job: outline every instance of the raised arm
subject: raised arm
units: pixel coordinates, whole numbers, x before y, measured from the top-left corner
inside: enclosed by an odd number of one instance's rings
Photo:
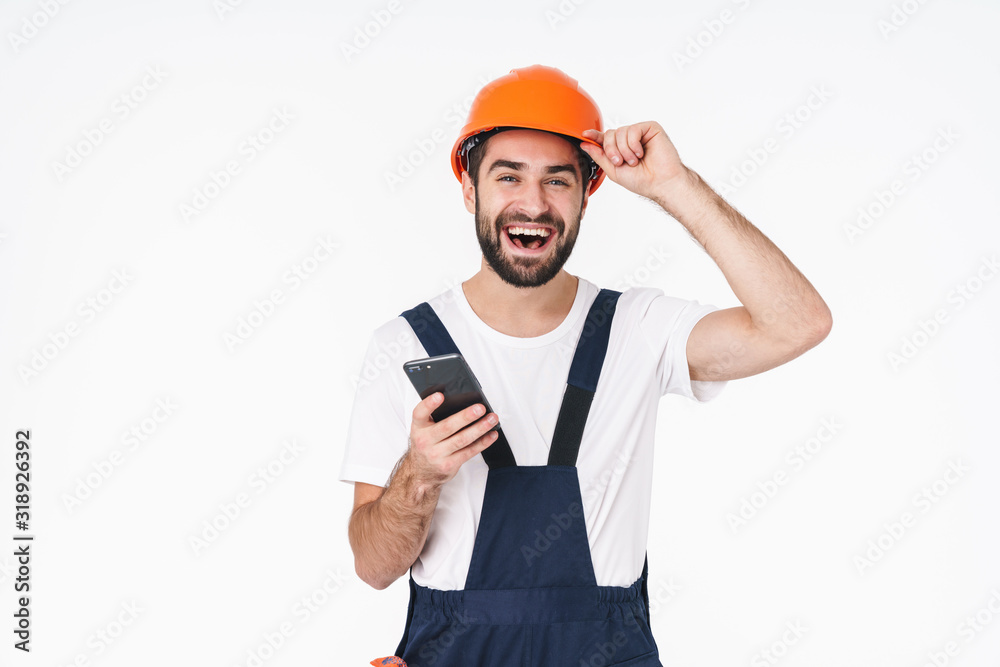
[[[603,149],[583,141],[582,146],[614,182],[637,194],[653,200],[685,227],[718,265],[742,306],[712,312],[697,322],[688,339],[687,356],[692,380],[726,380],[740,378],[766,371],[795,358],[822,341],[830,331],[832,318],[829,308],[812,285],[765,235],[719,196],[694,171],[683,165],[671,141],[658,123],[646,122],[600,132],[589,130],[587,135],[603,145]]]

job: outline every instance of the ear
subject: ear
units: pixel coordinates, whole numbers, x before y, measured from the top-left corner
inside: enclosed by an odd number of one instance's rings
[[[582,221],[584,215],[586,211],[589,200],[589,189],[590,183],[589,181],[584,184],[584,192],[580,215]]]
[[[462,173],[462,190],[465,207],[469,213],[475,214],[476,208],[476,191],[468,172],[463,170]]]

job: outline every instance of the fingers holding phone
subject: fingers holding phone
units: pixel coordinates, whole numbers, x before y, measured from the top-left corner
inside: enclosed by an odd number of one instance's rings
[[[407,362],[403,366],[404,372],[422,400],[414,410],[411,431],[411,448],[419,448],[417,455],[427,467],[426,474],[435,475],[441,484],[454,476],[462,464],[477,455],[497,439],[498,419],[487,401],[482,387],[462,355],[456,352]]]
[[[495,413],[487,413],[484,404],[478,403],[467,407],[437,422],[431,417],[446,399],[441,392],[433,392],[414,407],[410,438],[410,454],[420,476],[433,483],[442,484],[453,478],[463,464],[481,452],[496,440],[498,419]]]

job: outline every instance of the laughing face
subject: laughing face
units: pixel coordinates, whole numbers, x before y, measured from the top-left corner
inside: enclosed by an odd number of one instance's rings
[[[486,262],[503,281],[515,287],[536,287],[546,284],[557,275],[571,254],[587,202],[583,192],[587,184],[581,177],[576,150],[567,140],[549,133],[530,130],[508,130],[492,136],[485,146],[486,153],[481,160],[478,187],[472,186],[468,173],[464,175],[466,205],[475,211],[478,240]]]

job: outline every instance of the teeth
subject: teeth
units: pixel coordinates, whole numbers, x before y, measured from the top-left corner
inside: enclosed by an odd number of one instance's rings
[[[508,234],[525,235],[535,235],[545,237],[550,236],[550,230],[543,228],[524,228],[513,226],[508,228]]]

